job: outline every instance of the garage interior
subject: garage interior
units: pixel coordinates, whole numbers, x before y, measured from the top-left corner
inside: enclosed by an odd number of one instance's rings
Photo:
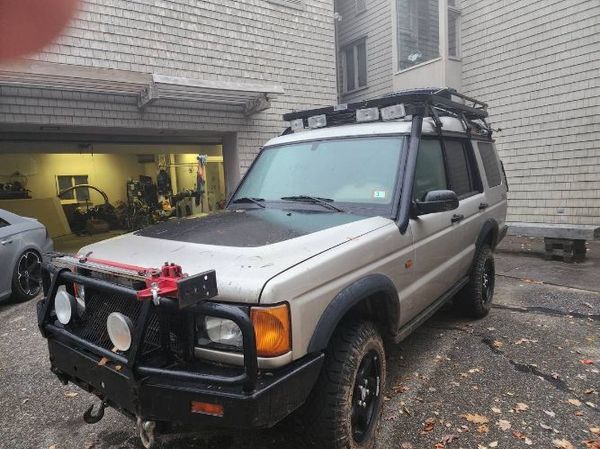
[[[223,208],[228,190],[222,140],[220,137],[196,138],[194,143],[153,143],[135,140],[128,136],[120,142],[113,136],[110,141],[79,139],[51,142],[51,136],[40,136],[35,140],[0,141],[0,208],[22,215],[36,218],[46,226],[55,243],[56,250],[68,253],[76,252],[80,247],[90,243],[176,217],[200,216]]]

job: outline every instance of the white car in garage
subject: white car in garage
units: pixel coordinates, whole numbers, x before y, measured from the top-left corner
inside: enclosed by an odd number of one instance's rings
[[[0,209],[0,267],[0,301],[10,297],[15,300],[22,301],[32,299],[41,292],[41,265],[45,254],[53,250],[53,242],[49,235],[45,226],[35,219],[23,217],[4,210]]]

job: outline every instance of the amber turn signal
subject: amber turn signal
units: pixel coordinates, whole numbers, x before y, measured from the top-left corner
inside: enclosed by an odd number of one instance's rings
[[[223,417],[224,413],[224,408],[222,405],[196,401],[191,401],[191,413],[201,414],[219,417]]]
[[[276,357],[285,354],[291,350],[291,335],[289,305],[283,304],[272,307],[253,307],[251,310],[251,319],[254,326],[256,338],[257,353],[259,357]]]

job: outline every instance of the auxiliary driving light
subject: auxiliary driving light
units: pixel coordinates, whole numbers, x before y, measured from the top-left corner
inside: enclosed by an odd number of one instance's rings
[[[64,286],[60,286],[58,290],[55,297],[55,312],[58,320],[61,324],[66,325],[70,322],[73,316],[76,311],[76,301],[74,297],[67,292]]]
[[[130,319],[126,316],[117,312],[112,312],[107,319],[107,329],[110,340],[116,349],[120,351],[127,351],[130,349],[132,341],[132,333],[133,325]]]

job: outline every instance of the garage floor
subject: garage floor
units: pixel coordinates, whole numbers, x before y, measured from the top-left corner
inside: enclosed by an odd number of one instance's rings
[[[383,417],[377,447],[410,449],[565,448],[598,448],[600,436],[594,433],[600,425],[600,287],[597,280],[600,269],[600,244],[590,245],[590,258],[583,264],[568,264],[558,261],[545,261],[539,256],[540,241],[510,238],[506,240],[497,256],[497,280],[494,310],[488,317],[479,321],[470,321],[458,316],[449,308],[441,311],[401,344],[389,349],[388,376]],[[142,448],[133,423],[113,410],[108,410],[103,421],[95,425],[85,425],[81,415],[95,399],[71,385],[63,387],[50,372],[46,346],[37,329],[35,315],[35,302],[0,306],[0,449],[76,449]],[[173,435],[164,439],[162,447],[175,449],[294,448],[294,431],[284,424],[267,431],[256,431]]]

